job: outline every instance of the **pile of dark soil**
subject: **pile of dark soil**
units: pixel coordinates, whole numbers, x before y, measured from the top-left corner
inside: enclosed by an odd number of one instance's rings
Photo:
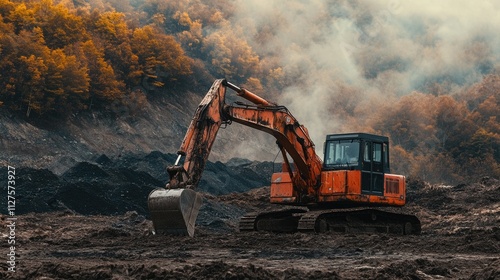
[[[147,203],[147,197],[152,190],[164,186],[169,179],[165,168],[175,162],[176,155],[153,152],[148,154],[138,155],[125,155],[111,159],[105,155],[98,156],[94,163],[80,162],[75,164],[59,176],[46,169],[37,169],[20,167],[16,169],[16,214],[23,214],[33,212],[67,211],[85,215],[111,215],[122,214],[128,211],[135,211],[141,215],[148,216]],[[208,162],[198,189],[209,198],[215,195],[243,192],[266,185],[273,171],[273,164],[269,162],[255,162],[239,159],[235,159],[226,164],[219,162]],[[243,214],[244,210],[240,208],[215,201],[205,199],[200,220],[202,225],[220,224],[222,220],[235,219]],[[1,213],[5,214],[7,209],[6,200],[1,200],[0,205]],[[7,176],[1,176],[0,181],[6,193]],[[0,167],[0,174],[7,174],[7,169]]]
[[[16,168],[16,214],[23,214],[33,212],[68,211],[86,215],[97,214],[119,214],[133,210],[145,214],[147,210],[146,200],[150,191],[163,185],[160,181],[143,172],[124,169],[116,169],[104,168],[88,163],[78,163],[61,176],[57,176],[47,169]],[[4,200],[0,204],[3,213],[7,208]],[[0,172],[7,173],[5,169],[0,169]]]
[[[254,188],[269,185],[270,179],[273,172],[279,170],[280,166],[271,162],[262,162],[252,161],[244,159],[234,158],[225,163],[219,161],[215,162],[207,161],[203,174],[198,186],[198,191],[215,195],[221,195],[236,192],[245,192]],[[145,155],[129,154],[112,160],[104,156],[100,156],[96,161],[103,162],[103,166],[107,166],[113,168],[123,168],[132,170],[145,172],[157,179],[166,183],[169,179],[166,168],[174,163],[177,156],[173,154],[166,154],[156,151]]]

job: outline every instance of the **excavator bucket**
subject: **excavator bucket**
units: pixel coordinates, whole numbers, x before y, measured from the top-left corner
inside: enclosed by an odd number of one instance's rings
[[[148,199],[148,205],[155,232],[161,234],[184,235],[189,235],[191,238],[194,234],[196,219],[200,208],[202,204],[202,198],[196,191],[189,189],[156,189],[151,192]]]

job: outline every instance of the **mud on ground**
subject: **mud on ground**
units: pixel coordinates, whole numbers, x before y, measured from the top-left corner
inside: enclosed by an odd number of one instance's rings
[[[62,212],[55,213],[27,214],[19,217],[16,237],[18,258],[15,273],[6,272],[7,266],[4,261],[0,264],[3,268],[0,277],[16,279],[498,279],[500,272],[499,242],[500,232],[498,228],[479,228],[457,233],[436,233],[431,229],[425,229],[421,236],[395,236],[383,234],[346,235],[338,234],[296,234],[241,233],[234,231],[222,231],[212,227],[198,227],[195,238],[152,235],[152,222],[133,212],[118,216],[85,216]]]
[[[194,238],[154,235],[146,212],[140,206],[147,198],[142,194],[162,183],[158,178],[132,167],[145,164],[142,159],[140,164],[92,163],[80,164],[59,177],[46,170],[22,169],[18,182],[25,192],[20,193],[20,201],[31,197],[36,211],[17,215],[16,228],[16,273],[8,273],[6,261],[0,261],[0,279],[13,279],[500,279],[500,185],[497,179],[486,178],[474,183],[451,186],[430,185],[418,180],[408,180],[408,210],[416,214],[422,221],[422,234],[418,236],[397,236],[385,234],[304,234],[239,233],[236,228],[237,221],[245,212],[271,207],[267,202],[269,187],[255,188],[240,193],[216,194],[204,193],[204,206],[197,222],[198,226]],[[247,169],[231,169],[223,176],[229,181],[258,170],[256,163],[243,162]],[[213,166],[215,176],[229,165]],[[2,228],[6,229],[7,219],[2,215]],[[5,229],[2,233],[7,248],[7,233]]]

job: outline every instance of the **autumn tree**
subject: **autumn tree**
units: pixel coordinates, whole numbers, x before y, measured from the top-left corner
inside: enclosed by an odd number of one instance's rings
[[[23,94],[22,102],[27,103],[27,110],[26,114],[28,117],[33,109],[36,113],[40,113],[50,108],[54,108],[49,104],[45,104],[46,101],[50,101],[50,98],[45,98],[45,92],[43,91],[44,83],[44,78],[43,74],[47,72],[47,68],[43,61],[43,59],[34,55],[30,55],[29,57],[23,56],[19,57],[19,72],[17,89]]]
[[[87,69],[80,64],[74,56],[68,56],[61,49],[51,50],[43,44],[44,40],[43,35],[40,28],[34,28],[32,32],[22,31],[16,37],[16,41],[19,45],[14,50],[12,56],[14,69],[12,69],[7,88],[14,89],[10,93],[14,97],[9,104],[14,108],[20,108],[26,105],[26,112],[28,116],[32,111],[40,114],[51,111],[60,112],[80,108],[80,100],[86,98],[89,88],[87,74]]]
[[[245,79],[259,72],[259,57],[252,49],[248,42],[236,36],[234,32],[226,32],[223,29],[210,35],[205,39],[203,49],[212,65],[218,74],[224,77],[232,78],[240,80]]]
[[[22,30],[19,34],[11,33],[3,34],[2,47],[2,60],[1,64],[2,72],[2,98],[9,108],[16,110],[21,110],[24,108],[29,113],[32,108],[41,112],[41,107],[40,100],[43,100],[44,75],[47,69],[44,60],[45,56],[49,50],[41,45],[44,41],[39,29],[35,29],[31,32]]]
[[[0,14],[3,18],[7,18],[12,11],[16,9],[16,4],[13,2],[9,0],[0,0]]]
[[[108,64],[104,58],[104,54],[103,50],[98,48],[93,42],[89,40],[80,44],[79,47],[81,50],[79,59],[83,61],[84,65],[88,68],[91,89],[89,106],[90,108],[94,105],[100,106],[103,101],[104,103],[120,97],[125,93],[124,83],[116,79],[116,76],[114,70],[110,64]]]
[[[173,18],[177,20],[179,25],[187,28],[176,35],[183,47],[191,53],[195,55],[201,55],[201,49],[204,37],[203,36],[203,28],[202,24],[200,20],[192,20],[187,12],[182,12],[178,11],[174,14]]]
[[[469,108],[470,112],[467,117],[467,122],[473,124],[467,137],[463,137],[459,144],[453,149],[453,153],[456,158],[467,165],[472,167],[472,171],[477,174],[500,176],[500,126],[498,120],[500,113],[500,75],[488,75],[481,82],[471,87],[461,98],[465,99]]]
[[[12,101],[15,96],[15,82],[13,76],[15,69],[14,63],[16,58],[16,52],[17,48],[16,43],[16,36],[14,32],[14,28],[12,24],[5,23],[2,15],[0,13],[0,94],[1,102],[7,104],[13,103]],[[4,4],[1,2],[0,7]]]
[[[205,1],[195,0],[169,1],[149,0],[144,3],[145,10],[149,15],[152,24],[175,36],[190,56],[204,63],[196,63],[197,73],[204,73],[209,72],[212,76],[225,77],[239,83],[251,83],[258,80],[260,84],[264,80],[271,80],[275,77],[282,78],[277,71],[278,67],[270,66],[264,74],[260,66],[260,59],[247,40],[243,39],[243,30],[231,25],[229,18],[234,15],[234,5],[229,1]]]
[[[376,126],[376,130],[390,132],[393,145],[400,145],[405,149],[421,153],[436,148],[439,141],[435,137],[436,133],[435,120],[435,97],[431,95],[427,95],[423,93],[415,92],[409,95],[404,96],[395,103],[386,104],[384,108],[380,111],[380,117],[379,122]]]
[[[88,35],[84,27],[82,18],[72,12],[62,4],[54,5],[52,0],[41,0],[39,3],[35,4],[33,9],[37,19],[36,25],[42,28],[47,46],[52,49],[61,48],[74,43],[88,39]]]
[[[168,83],[176,80],[180,77],[191,73],[191,67],[192,59],[186,56],[179,43],[175,40],[173,36],[166,35],[162,33],[157,29],[151,26],[145,26],[145,27],[134,30],[131,42],[132,51],[137,57],[140,66],[138,70],[147,82],[147,84],[156,87],[161,87]]]
[[[470,119],[492,133],[500,134],[500,125],[498,119],[500,115],[500,75],[489,75],[480,83],[474,86],[468,91],[465,94],[462,98],[467,100],[467,104],[471,111]]]
[[[104,52],[104,58],[112,65],[116,75],[119,79],[124,81],[129,89],[138,84],[142,73],[139,71],[138,58],[132,51],[131,44],[131,37],[132,31],[128,27],[123,13],[113,12],[107,12],[101,13],[94,9],[87,21],[88,29],[92,32],[94,43],[99,44]]]
[[[22,30],[29,30],[35,26],[36,22],[35,15],[35,11],[32,9],[28,9],[24,2],[19,4],[8,14],[7,19],[12,23],[15,28],[15,33],[19,33]]]

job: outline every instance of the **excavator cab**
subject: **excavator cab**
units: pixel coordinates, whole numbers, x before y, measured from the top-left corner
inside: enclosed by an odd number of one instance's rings
[[[325,143],[322,184],[319,197],[320,201],[338,201],[348,202],[354,204],[364,204],[366,203],[390,206],[401,206],[405,204],[405,177],[400,175],[390,174],[389,147],[389,141],[388,137],[365,133],[350,133],[346,134],[337,134],[327,135]]]
[[[361,190],[363,194],[383,194],[384,190],[384,174],[390,173],[389,158],[389,141],[388,137],[364,133],[352,133],[348,134],[339,134],[327,135],[325,145],[325,151],[324,170],[359,170],[361,173]]]

